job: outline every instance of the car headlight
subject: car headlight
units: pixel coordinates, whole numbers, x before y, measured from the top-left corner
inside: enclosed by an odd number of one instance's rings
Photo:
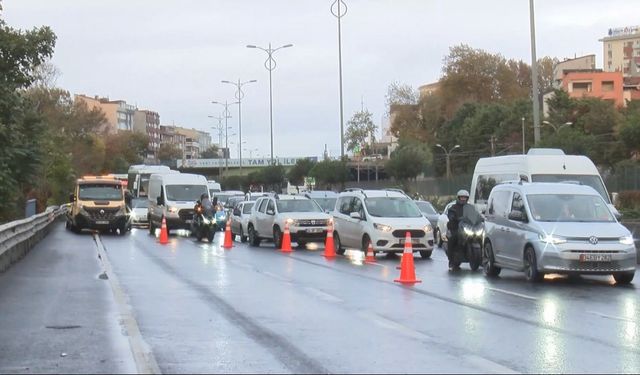
[[[392,231],[392,227],[391,226],[382,224],[374,223],[374,228],[383,232],[390,232]]]
[[[428,225],[425,226],[424,229],[425,232],[428,233],[432,232],[433,230],[432,226],[428,224]]]
[[[170,206],[169,205],[168,210],[171,213],[177,213],[179,211],[178,207]]]
[[[133,219],[136,219],[137,217],[137,213],[136,215],[135,210],[134,212],[133,210],[129,212],[129,216]]]
[[[539,237],[540,241],[544,243],[551,244],[560,244],[565,243],[568,241],[563,237],[559,236],[550,234],[544,234],[546,235],[541,234]]]
[[[285,223],[291,226],[298,226],[299,223],[298,220],[290,219],[292,218],[287,218],[286,220],[285,218]]]
[[[620,243],[624,245],[634,245],[634,240],[631,234],[627,236],[621,237],[619,240]]]

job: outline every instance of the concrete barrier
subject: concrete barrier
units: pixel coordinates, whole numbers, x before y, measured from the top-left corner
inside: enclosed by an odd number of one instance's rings
[[[66,205],[59,208],[50,207],[43,213],[23,219],[0,225],[0,273],[4,271],[27,254],[39,241],[47,235],[52,225],[66,213]]]
[[[635,240],[635,243],[637,255],[637,264],[640,264],[640,221],[622,221],[621,224],[625,226],[632,233]]]

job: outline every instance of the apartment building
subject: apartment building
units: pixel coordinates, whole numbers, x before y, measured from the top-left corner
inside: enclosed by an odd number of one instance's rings
[[[603,59],[604,71],[608,72],[621,71],[624,77],[635,77],[640,76],[640,26],[629,26],[625,27],[612,28],[608,30],[608,35],[599,40],[603,43]]]
[[[157,112],[149,110],[136,110],[133,119],[133,130],[136,132],[147,135],[149,139],[146,158],[150,161],[157,159],[159,149],[161,142],[160,121],[160,117]]]
[[[81,101],[87,104],[90,109],[99,108],[105,115],[106,120],[102,130],[109,133],[113,133],[119,131],[133,131],[133,118],[137,108],[123,100],[111,100],[107,97],[101,97],[97,96],[91,97],[81,94],[76,94],[73,99]]]

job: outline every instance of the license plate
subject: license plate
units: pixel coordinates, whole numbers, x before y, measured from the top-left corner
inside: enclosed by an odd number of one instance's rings
[[[412,244],[419,244],[420,242],[418,238],[412,238],[411,241]],[[405,239],[403,238],[399,240],[400,245],[401,244],[405,244]]]
[[[109,221],[96,221],[96,224],[99,225],[108,225],[109,223]]]
[[[613,260],[612,259],[611,255],[595,254],[581,254],[580,257],[580,262],[610,262]]]
[[[189,219],[184,221],[186,222],[185,223],[189,224],[193,222],[193,220]]]
[[[324,230],[321,228],[311,228],[306,230],[308,231],[306,232],[311,233],[320,233]]]

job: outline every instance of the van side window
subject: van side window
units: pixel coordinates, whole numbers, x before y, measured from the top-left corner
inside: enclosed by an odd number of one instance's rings
[[[260,214],[261,213],[265,213],[266,212],[267,200],[269,199],[262,199],[259,209]]]
[[[358,212],[363,220],[365,219],[364,210],[363,205],[361,199],[357,198],[355,198],[352,200],[350,212]]]
[[[165,201],[164,186],[161,186],[160,191],[160,197],[162,202],[164,203]]]
[[[515,173],[504,173],[502,174],[493,173],[487,174],[478,175],[476,182],[475,194],[474,203],[486,203],[489,196],[494,186],[505,181],[509,181],[518,180],[519,175]]]
[[[511,211],[518,211],[523,213],[524,216],[525,212],[525,209],[524,202],[520,194],[516,192],[513,194],[513,198],[511,207]]]
[[[268,199],[267,211],[269,210],[273,210],[271,211],[275,212],[275,206],[274,202],[270,199]]]

